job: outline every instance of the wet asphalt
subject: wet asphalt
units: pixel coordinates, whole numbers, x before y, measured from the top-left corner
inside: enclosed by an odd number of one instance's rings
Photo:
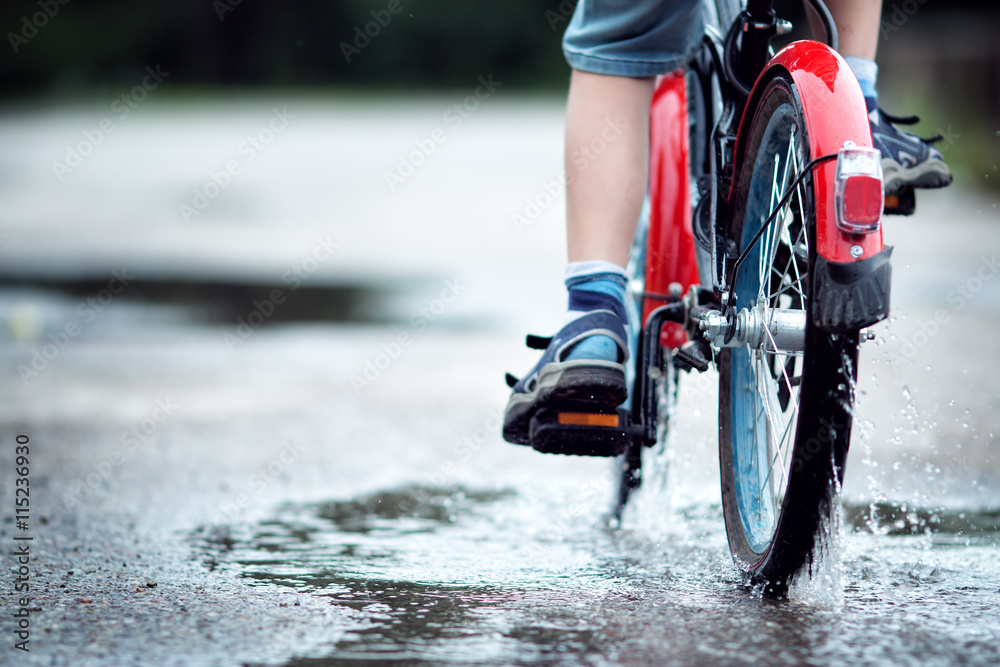
[[[49,165],[81,131],[101,119],[101,108],[7,114],[0,125],[0,207],[1,355],[6,372],[0,388],[0,539],[5,561],[0,580],[0,664],[92,665],[396,664],[875,664],[995,664],[1000,658],[1000,464],[996,456],[999,351],[992,333],[1000,318],[998,197],[960,190],[922,195],[917,217],[886,222],[894,263],[893,317],[861,351],[858,411],[839,529],[816,576],[793,589],[791,601],[767,601],[744,589],[729,560],[719,508],[713,375],[686,378],[675,438],[619,531],[605,527],[613,476],[607,461],[544,456],[501,442],[497,418],[506,398],[503,372],[523,372],[535,359],[520,337],[554,330],[562,316],[562,205],[542,197],[559,171],[562,114],[558,103],[501,99],[499,94],[457,128],[443,122],[450,98],[371,105],[314,99],[149,107],[60,182]],[[16,445],[23,434],[29,448],[30,510],[21,529],[15,515]],[[276,106],[293,115],[287,128],[250,162],[238,147],[268,124]],[[232,158],[243,168],[196,217],[182,212]],[[387,178],[440,125],[447,139],[399,184]],[[29,654],[14,648],[23,583],[28,583]],[[18,573],[16,550],[30,552],[27,576]]]

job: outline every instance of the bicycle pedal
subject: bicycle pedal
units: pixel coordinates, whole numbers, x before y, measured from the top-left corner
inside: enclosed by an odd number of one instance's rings
[[[631,440],[631,424],[628,412],[622,408],[612,412],[585,412],[568,408],[564,409],[543,408],[537,411],[530,422],[529,433],[531,446],[538,452],[570,455],[614,457],[623,453]]]
[[[883,213],[886,215],[898,215],[907,216],[912,215],[915,211],[916,206],[915,199],[915,193],[913,187],[905,187],[893,193],[886,193],[884,197],[884,206]]]
[[[700,373],[707,371],[709,367],[709,362],[702,348],[701,342],[690,341],[677,348],[672,351],[674,367],[680,370],[688,371],[696,370]],[[706,341],[704,347],[708,347]]]

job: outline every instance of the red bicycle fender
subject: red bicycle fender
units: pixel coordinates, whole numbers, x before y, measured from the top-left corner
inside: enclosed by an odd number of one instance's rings
[[[690,286],[699,282],[692,225],[688,155],[688,131],[686,85],[684,71],[678,71],[663,76],[657,83],[650,108],[650,177],[649,186],[650,218],[647,245],[645,288],[647,292],[666,294],[672,282],[680,283],[685,293]],[[681,324],[666,323],[661,333],[661,343],[666,347],[678,347],[688,340]],[[645,298],[643,302],[642,318],[643,324],[651,311],[665,302],[661,299]]]
[[[790,75],[800,97],[812,159],[839,151],[846,141],[852,141],[859,147],[872,147],[871,129],[861,89],[853,73],[842,57],[825,44],[804,39],[788,45],[773,57],[755,84],[750,99],[762,91],[774,69],[782,69]],[[844,263],[871,257],[884,249],[881,228],[876,232],[863,235],[848,235],[836,226],[834,197],[836,161],[829,161],[814,168],[813,179],[817,229],[817,253],[829,261]],[[751,119],[746,116],[752,105],[748,105],[741,120],[739,136],[741,141]],[[854,246],[860,246],[863,252],[856,256],[849,251]]]

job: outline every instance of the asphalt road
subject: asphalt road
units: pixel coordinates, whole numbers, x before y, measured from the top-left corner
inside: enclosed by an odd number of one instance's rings
[[[918,216],[886,222],[886,241],[894,245],[893,316],[862,351],[857,422],[845,489],[844,535],[826,572],[778,608],[743,592],[728,560],[719,507],[712,374],[686,382],[666,486],[649,485],[619,534],[600,528],[612,480],[607,462],[544,456],[501,442],[497,418],[506,398],[503,372],[521,373],[535,361],[520,337],[556,329],[564,308],[562,202],[542,196],[559,173],[562,119],[558,103],[505,99],[502,90],[455,126],[445,115],[461,97],[365,104],[301,99],[146,108],[119,124],[68,174],[52,169],[107,113],[101,109],[7,111],[0,124],[0,273],[35,284],[0,289],[0,356],[6,371],[0,389],[3,573],[0,577],[0,664],[149,665],[329,664],[378,659],[411,662],[611,664],[870,661],[995,663],[998,658],[1000,460],[996,456],[999,351],[992,330],[1000,321],[998,196],[955,190],[921,195]],[[142,299],[143,285],[200,280],[271,286],[243,312],[218,314],[189,292],[168,304]],[[321,322],[282,321],[275,313],[303,287],[341,290],[375,288],[379,298],[355,297],[348,315]],[[15,551],[30,548],[30,654],[15,650],[19,580]],[[14,522],[16,438],[21,433],[30,448],[30,511],[24,531]],[[85,278],[95,289],[82,294],[43,288]],[[251,160],[243,142],[262,142]]]

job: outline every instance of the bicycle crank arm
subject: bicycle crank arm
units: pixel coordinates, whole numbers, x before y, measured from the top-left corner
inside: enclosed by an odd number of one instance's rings
[[[698,320],[697,325],[703,336],[715,347],[748,347],[769,352],[802,352],[805,348],[806,312],[801,310],[773,309],[758,305],[751,308],[744,308],[734,314],[715,310],[711,310],[700,313],[692,313]]]

